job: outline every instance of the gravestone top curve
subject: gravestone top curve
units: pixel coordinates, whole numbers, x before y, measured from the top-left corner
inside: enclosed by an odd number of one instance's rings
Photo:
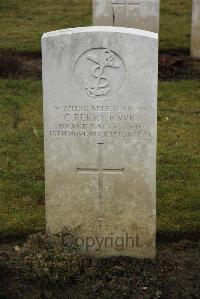
[[[132,28],[120,27],[114,26],[116,27],[110,26],[91,26],[87,27],[82,27],[70,28],[58,30],[53,31],[49,32],[43,34],[42,39],[47,38],[53,36],[58,36],[66,34],[82,33],[85,32],[85,33],[90,32],[109,32],[133,34],[140,36],[143,36],[158,39],[158,34],[156,33],[144,30],[136,29]]]

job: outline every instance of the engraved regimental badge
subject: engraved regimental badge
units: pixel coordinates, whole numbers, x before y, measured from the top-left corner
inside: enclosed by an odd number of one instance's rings
[[[75,64],[74,71],[74,76],[75,82],[78,86],[81,92],[93,100],[103,100],[112,97],[118,93],[122,87],[125,79],[125,69],[124,64],[120,56],[115,53],[109,49],[102,48],[100,49],[92,49],[82,54],[77,60]]]

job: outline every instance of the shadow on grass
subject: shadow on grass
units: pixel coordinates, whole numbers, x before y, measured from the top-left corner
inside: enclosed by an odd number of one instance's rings
[[[12,50],[0,50],[0,78],[21,79],[42,79],[42,69],[41,52],[20,52]],[[168,52],[164,52],[160,53],[159,60],[159,79],[164,81],[169,80],[196,79],[200,78],[200,61],[192,59],[189,55],[189,51],[183,51],[183,49],[177,49],[175,50],[171,50]]]

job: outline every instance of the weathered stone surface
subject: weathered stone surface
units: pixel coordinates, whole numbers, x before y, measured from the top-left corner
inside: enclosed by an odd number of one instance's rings
[[[112,4],[110,0],[93,0],[93,25],[96,26],[113,26],[113,11]]]
[[[200,0],[193,0],[192,5],[192,26],[191,43],[191,55],[195,58],[200,58]]]
[[[47,229],[52,233],[60,232],[64,226],[73,230],[79,246],[97,256],[125,255],[139,257],[153,257],[155,253],[156,211],[156,155],[157,65],[158,55],[157,34],[139,30],[115,27],[89,27],[63,30],[51,32],[44,34],[42,39],[45,143],[46,195],[46,211]]]
[[[93,0],[93,25],[98,26],[118,26],[134,28],[155,32],[159,32],[159,0]]]

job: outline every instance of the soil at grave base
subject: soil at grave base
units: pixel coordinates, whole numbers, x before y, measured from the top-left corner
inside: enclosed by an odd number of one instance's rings
[[[101,259],[96,260],[94,264],[73,281],[69,284],[61,285],[54,285],[50,284],[45,286],[36,281],[27,280],[19,265],[16,261],[16,246],[22,245],[22,241],[0,245],[0,298],[4,299],[19,298],[39,299],[40,298],[51,298],[55,299],[60,298],[92,298],[139,298],[199,298],[200,290],[200,271],[199,250],[198,243],[186,240],[183,240],[178,242],[169,244],[158,244],[157,255],[156,260],[139,260],[132,258],[126,258],[124,257]]]
[[[41,79],[41,53],[35,53],[19,52],[11,50],[0,50],[0,77],[3,78],[24,79],[27,78],[37,79]],[[164,53],[160,53],[159,60],[159,80],[170,80],[191,79],[200,78],[200,60],[195,60],[185,53],[181,53],[179,50],[175,50],[172,52]]]

